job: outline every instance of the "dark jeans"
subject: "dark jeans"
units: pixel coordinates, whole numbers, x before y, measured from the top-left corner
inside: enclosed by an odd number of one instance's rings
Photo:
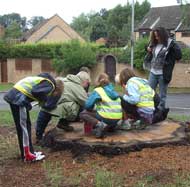
[[[23,137],[23,131],[21,127],[20,122],[21,121],[20,118],[19,106],[18,105],[10,104],[11,111],[12,113],[16,128],[18,140],[21,156],[22,159],[24,159],[24,154]],[[34,150],[32,145],[31,134],[31,123],[29,113],[29,111],[27,111],[27,120],[26,118],[27,128],[26,126],[27,130],[29,139],[29,144],[30,152],[33,153],[34,153]]]
[[[108,124],[108,128],[111,127],[109,128],[116,126],[118,121],[120,120],[110,119],[108,119],[104,118],[99,115],[98,114],[96,111],[89,111],[85,110],[81,112],[80,115],[80,119],[84,121],[85,122],[90,123],[94,128],[95,126],[98,122],[98,121],[102,121],[107,124]]]
[[[42,139],[44,133],[46,128],[52,117],[52,116],[51,114],[41,110],[38,115],[37,121],[36,124],[36,138],[40,140]]]
[[[46,128],[52,117],[52,114],[49,113],[42,110],[41,110],[38,115],[37,121],[36,124],[36,138],[40,140],[42,139],[44,133]],[[68,119],[60,119],[58,123],[59,124],[64,124],[62,125],[67,124],[68,126],[69,122],[69,121],[66,120]],[[79,114],[78,115],[74,121],[79,121]],[[82,110],[80,107],[79,113]],[[56,117],[58,117],[57,115]]]
[[[137,111],[138,107],[135,105],[133,105],[129,103],[126,101],[121,97],[121,104],[122,108],[126,114],[128,114],[132,115],[135,119],[139,119],[140,117]]]
[[[126,114],[129,114],[133,116],[134,118],[139,119],[141,118],[138,112],[137,111],[138,107],[135,105],[133,105],[129,103],[126,101],[121,97],[121,103],[122,107]],[[158,94],[156,93],[154,97],[154,102],[155,112],[158,111],[158,106],[160,102],[160,98]]]

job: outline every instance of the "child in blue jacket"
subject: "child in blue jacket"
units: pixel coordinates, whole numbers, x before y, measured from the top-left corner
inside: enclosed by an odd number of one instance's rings
[[[108,75],[104,73],[103,73],[101,74],[100,74],[97,81],[97,85],[96,87],[87,100],[85,104],[85,108],[86,110],[80,113],[80,118],[85,122],[90,123],[93,127],[93,131],[95,135],[98,139],[103,137],[106,130],[107,129],[114,128],[117,124],[117,123],[122,117],[121,101],[119,96],[110,82],[109,79]]]

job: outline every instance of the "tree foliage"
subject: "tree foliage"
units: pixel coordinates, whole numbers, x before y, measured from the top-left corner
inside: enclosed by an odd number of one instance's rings
[[[56,71],[59,73],[64,71],[65,72],[74,72],[83,66],[92,67],[95,63],[96,65],[96,53],[89,44],[85,43],[85,44],[80,43],[78,40],[72,40],[72,41],[65,44],[59,49],[59,53],[60,55],[59,57],[55,57],[53,61],[54,62],[53,65]]]
[[[108,44],[111,46],[115,45],[116,46],[125,46],[130,39],[131,21],[131,4],[128,2],[125,6],[118,5],[114,8],[109,10],[103,9],[100,10],[100,12],[89,12],[91,13],[85,15],[84,13],[82,14],[78,17],[73,19],[73,21],[71,24],[73,28],[89,41],[94,41],[101,37],[105,37],[109,40]],[[139,5],[138,0],[135,4],[135,22],[137,25],[148,11],[149,11],[150,7],[150,3],[146,0],[144,0],[141,5],[140,3]]]
[[[45,19],[41,16],[35,16],[31,18],[31,19],[27,21],[26,17],[21,17],[21,15],[17,13],[12,13],[10,14],[0,15],[0,25],[4,26],[5,30],[5,34],[4,39],[18,39],[23,33],[24,32],[28,30],[28,26],[31,27],[35,26],[37,24]]]
[[[39,23],[40,23],[45,20],[45,18],[41,16],[33,16],[27,23],[30,27],[34,27],[35,26]]]

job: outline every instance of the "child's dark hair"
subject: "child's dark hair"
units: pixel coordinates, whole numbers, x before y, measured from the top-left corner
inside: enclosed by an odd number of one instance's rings
[[[96,87],[101,86],[102,87],[110,83],[109,78],[109,76],[105,73],[101,73],[98,77],[96,83]]]
[[[135,76],[135,73],[133,72],[134,71],[128,68],[123,69],[120,73],[119,78],[119,82],[122,87],[123,83],[125,86],[127,82],[130,78]]]

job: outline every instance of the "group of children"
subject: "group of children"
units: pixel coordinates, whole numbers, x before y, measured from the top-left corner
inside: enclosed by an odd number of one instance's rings
[[[78,107],[79,119],[87,123],[90,123],[93,127],[92,133],[98,138],[104,137],[106,131],[113,131],[116,129],[123,129],[144,128],[145,125],[154,123],[155,109],[159,101],[156,96],[155,92],[149,85],[147,80],[135,76],[134,72],[130,68],[125,68],[120,73],[116,81],[117,81],[124,90],[123,96],[120,96],[115,90],[109,79],[108,75],[104,73],[100,74],[98,77],[95,88],[89,96],[87,96],[82,109]],[[10,105],[16,127],[19,145],[22,159],[26,161],[35,161],[43,159],[46,156],[40,152],[35,152],[32,145],[31,134],[31,123],[29,113],[32,107],[30,102],[37,101],[42,108],[51,111],[57,107],[60,103],[60,101],[64,102],[65,98],[71,91],[71,80],[76,84],[80,84],[83,90],[89,86],[89,82],[86,77],[81,82],[76,81],[76,79],[81,78],[80,73],[75,76],[74,75],[70,81],[71,75],[62,81],[61,79],[54,79],[49,73],[43,73],[36,76],[27,77],[16,83],[13,87],[4,97],[4,98]],[[43,129],[40,136],[42,136],[46,126],[51,118],[49,113],[45,112],[41,112],[43,113],[37,121],[41,120],[37,127]],[[64,95],[64,89],[68,89],[68,93]],[[44,114],[49,115],[44,118]],[[77,88],[73,93],[77,92]],[[73,100],[76,98],[71,98],[69,99]],[[85,95],[85,90],[82,94]],[[56,115],[61,118],[59,114]],[[52,97],[53,99],[53,106],[52,103]]]

